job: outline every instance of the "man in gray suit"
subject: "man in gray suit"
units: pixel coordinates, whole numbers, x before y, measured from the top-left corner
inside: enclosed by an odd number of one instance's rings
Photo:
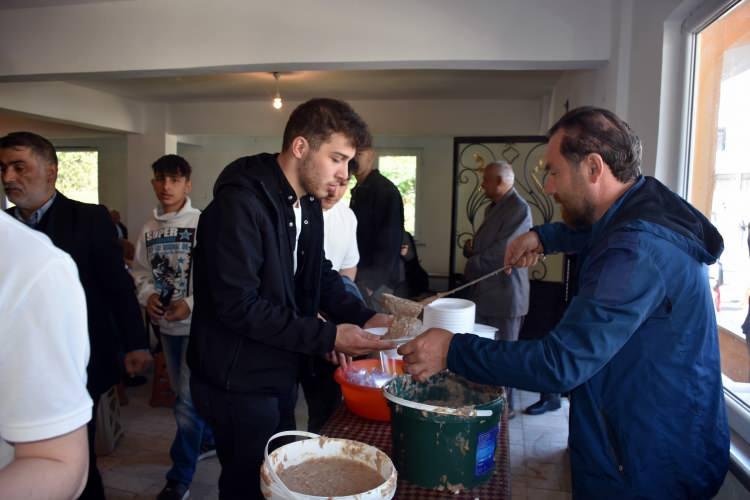
[[[484,170],[482,188],[485,194],[492,202],[486,209],[484,220],[473,240],[469,240],[464,248],[464,254],[467,259],[464,275],[467,281],[471,280],[502,267],[507,244],[518,236],[529,231],[532,225],[530,209],[524,199],[514,189],[514,174],[511,165],[503,161],[497,161],[487,165]],[[524,318],[528,311],[529,301],[529,287],[528,272],[526,268],[514,268],[510,274],[501,273],[479,283],[473,287],[471,297],[476,303],[477,310],[476,321],[483,324],[488,324],[497,328],[496,339],[517,341]],[[512,390],[508,388],[508,406],[513,416]]]

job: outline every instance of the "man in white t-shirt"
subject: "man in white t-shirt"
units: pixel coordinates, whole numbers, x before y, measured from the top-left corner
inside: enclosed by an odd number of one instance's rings
[[[357,227],[357,220],[353,211],[344,203],[339,203],[348,189],[348,180],[339,182],[336,187],[329,188],[327,196],[321,199],[321,205],[323,210],[324,226],[324,247],[325,257],[331,261],[332,269],[340,274],[347,290],[363,300],[358,288],[354,283],[356,277],[359,254],[356,235]]]
[[[346,290],[365,302],[355,282],[359,255],[356,236],[357,220],[352,210],[344,203],[340,203],[348,187],[348,179],[342,179],[335,187],[329,187],[327,196],[320,200],[323,211],[324,229],[324,250],[326,259],[331,260],[332,268],[340,274]],[[309,356],[306,368],[301,371],[300,380],[308,407],[308,431],[319,433],[322,427],[341,402],[341,389],[332,377],[337,366],[322,356]]]
[[[28,228],[8,215],[0,211],[0,310],[0,431],[0,498],[59,499],[77,498],[86,483],[88,467],[88,448],[86,424],[91,418],[92,401],[86,389],[87,367],[89,352],[85,296],[79,281],[77,268],[70,256],[55,247],[43,233]]]

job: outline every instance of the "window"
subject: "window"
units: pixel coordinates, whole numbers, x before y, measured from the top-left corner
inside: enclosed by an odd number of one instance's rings
[[[750,0],[741,0],[720,17],[699,31],[695,37],[695,66],[693,78],[694,97],[692,105],[692,123],[690,161],[689,198],[692,204],[710,218],[723,236],[725,248],[719,262],[708,271],[720,330],[722,370],[734,395],[750,404],[750,395],[744,388],[750,380],[750,358],[742,325],[748,313],[748,296],[750,292],[750,244],[748,230],[750,219],[750,163],[747,159],[746,146],[750,141],[750,62]]]
[[[98,152],[94,150],[58,150],[58,176],[55,188],[67,197],[81,202],[99,204],[98,177]]]
[[[378,153],[377,162],[377,167],[383,175],[393,182],[401,194],[404,206],[404,229],[410,233],[416,238],[416,197],[418,154]],[[342,199],[348,206],[351,195],[351,189],[357,184],[353,175],[349,183],[349,188]]]
[[[378,168],[382,174],[395,184],[402,196],[404,207],[404,229],[415,236],[416,207],[417,168],[418,160],[417,155],[397,155],[381,154],[378,158]]]
[[[56,183],[56,189],[67,197],[81,202],[99,204],[98,177],[98,152],[94,150],[58,150],[58,175]],[[15,206],[7,197],[3,196],[3,208],[9,208]]]

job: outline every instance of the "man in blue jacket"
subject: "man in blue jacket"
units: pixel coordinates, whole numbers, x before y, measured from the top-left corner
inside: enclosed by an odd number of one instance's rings
[[[559,324],[542,340],[523,342],[491,342],[472,335],[454,335],[434,328],[401,348],[409,373],[421,380],[446,367],[474,381],[540,392],[571,392],[569,448],[575,498],[711,498],[722,484],[728,465],[729,436],[722,386],[716,323],[706,269],[723,251],[723,238],[702,214],[653,178],[640,176],[641,142],[623,121],[609,111],[587,107],[569,111],[551,130],[547,152],[545,189],[561,205],[563,222],[538,226],[510,243],[503,262],[517,266],[532,266],[543,253],[574,252],[580,256],[579,290]]]

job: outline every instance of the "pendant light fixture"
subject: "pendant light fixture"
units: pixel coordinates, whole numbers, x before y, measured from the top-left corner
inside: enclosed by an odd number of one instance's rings
[[[273,107],[278,110],[282,108],[283,102],[279,90],[279,84],[280,76],[278,72],[273,72],[273,75],[276,82],[276,93],[272,103]]]

